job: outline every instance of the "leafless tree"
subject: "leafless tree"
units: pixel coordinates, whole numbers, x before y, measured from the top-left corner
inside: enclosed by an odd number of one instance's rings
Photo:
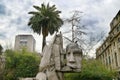
[[[71,24],[72,37],[72,41],[74,41],[75,37],[75,28],[83,28],[85,26],[81,26],[80,23],[83,12],[76,10],[72,12],[74,14],[69,18],[64,20],[65,24],[66,22],[70,24]],[[84,33],[84,32],[79,29],[80,30],[76,32],[80,34]]]
[[[100,40],[103,40],[105,36],[105,32],[101,31],[101,32],[97,34],[98,33],[94,33],[91,31],[86,32],[86,28],[88,30],[86,26],[84,26],[81,22],[83,14],[83,12],[79,11],[73,11],[73,15],[69,18],[64,20],[65,23],[67,23],[71,24],[71,30],[70,30],[66,32],[63,33],[67,33],[72,32],[72,40],[71,40],[67,37],[63,37],[69,41],[76,42],[76,40],[78,44],[79,44],[83,51],[85,55],[88,55],[89,52],[94,49],[95,45],[96,45],[100,42],[102,41]]]
[[[93,50],[95,50],[96,47],[95,46],[99,43],[103,41],[105,37],[105,33],[106,32],[102,31],[99,33],[95,33],[97,34],[90,32],[88,33],[85,38],[81,39],[79,39],[77,40],[79,44],[80,46],[81,44],[81,48],[83,49],[85,55],[88,55],[89,52]]]

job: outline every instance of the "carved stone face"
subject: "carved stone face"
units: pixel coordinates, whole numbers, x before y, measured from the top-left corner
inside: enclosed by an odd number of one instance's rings
[[[55,44],[60,44],[61,42],[60,41],[60,37],[56,37],[55,42]]]
[[[63,43],[62,40],[62,35],[61,34],[57,34],[55,37],[54,42],[55,44],[59,44],[58,45]]]
[[[71,68],[76,69],[80,69],[81,67],[82,54],[82,50],[80,49],[76,43],[72,43],[68,45],[66,50],[67,54],[66,53],[67,62],[67,66],[69,66]]]

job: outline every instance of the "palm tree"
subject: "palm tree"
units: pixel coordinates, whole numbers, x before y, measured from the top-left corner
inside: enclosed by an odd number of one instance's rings
[[[37,6],[32,6],[38,11],[33,11],[28,13],[33,15],[32,16],[29,20],[28,25],[29,25],[32,30],[33,28],[33,31],[40,35],[42,31],[43,38],[42,49],[43,51],[43,48],[46,44],[46,38],[50,32],[50,35],[54,34],[54,32],[57,32],[61,26],[62,26],[63,22],[59,15],[60,12],[61,14],[61,11],[57,10],[56,11],[56,6],[54,5],[50,6],[49,3],[46,5],[43,3],[42,2],[41,7]]]

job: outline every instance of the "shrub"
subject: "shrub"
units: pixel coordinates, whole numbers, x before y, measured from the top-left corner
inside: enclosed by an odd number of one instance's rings
[[[115,72],[110,70],[103,65],[100,61],[94,60],[83,60],[82,64],[82,68],[80,73],[69,73],[65,74],[65,80],[112,80],[115,76]]]
[[[20,77],[36,77],[34,76],[38,73],[40,58],[37,53],[32,53],[27,51],[23,49],[22,51],[18,51],[8,50],[5,51],[6,61],[5,66],[4,79],[7,80],[16,80]]]

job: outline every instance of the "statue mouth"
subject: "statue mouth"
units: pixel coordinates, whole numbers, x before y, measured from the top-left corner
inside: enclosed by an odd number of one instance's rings
[[[67,66],[69,66],[71,68],[76,69],[77,67],[78,66],[74,63],[68,63]]]

